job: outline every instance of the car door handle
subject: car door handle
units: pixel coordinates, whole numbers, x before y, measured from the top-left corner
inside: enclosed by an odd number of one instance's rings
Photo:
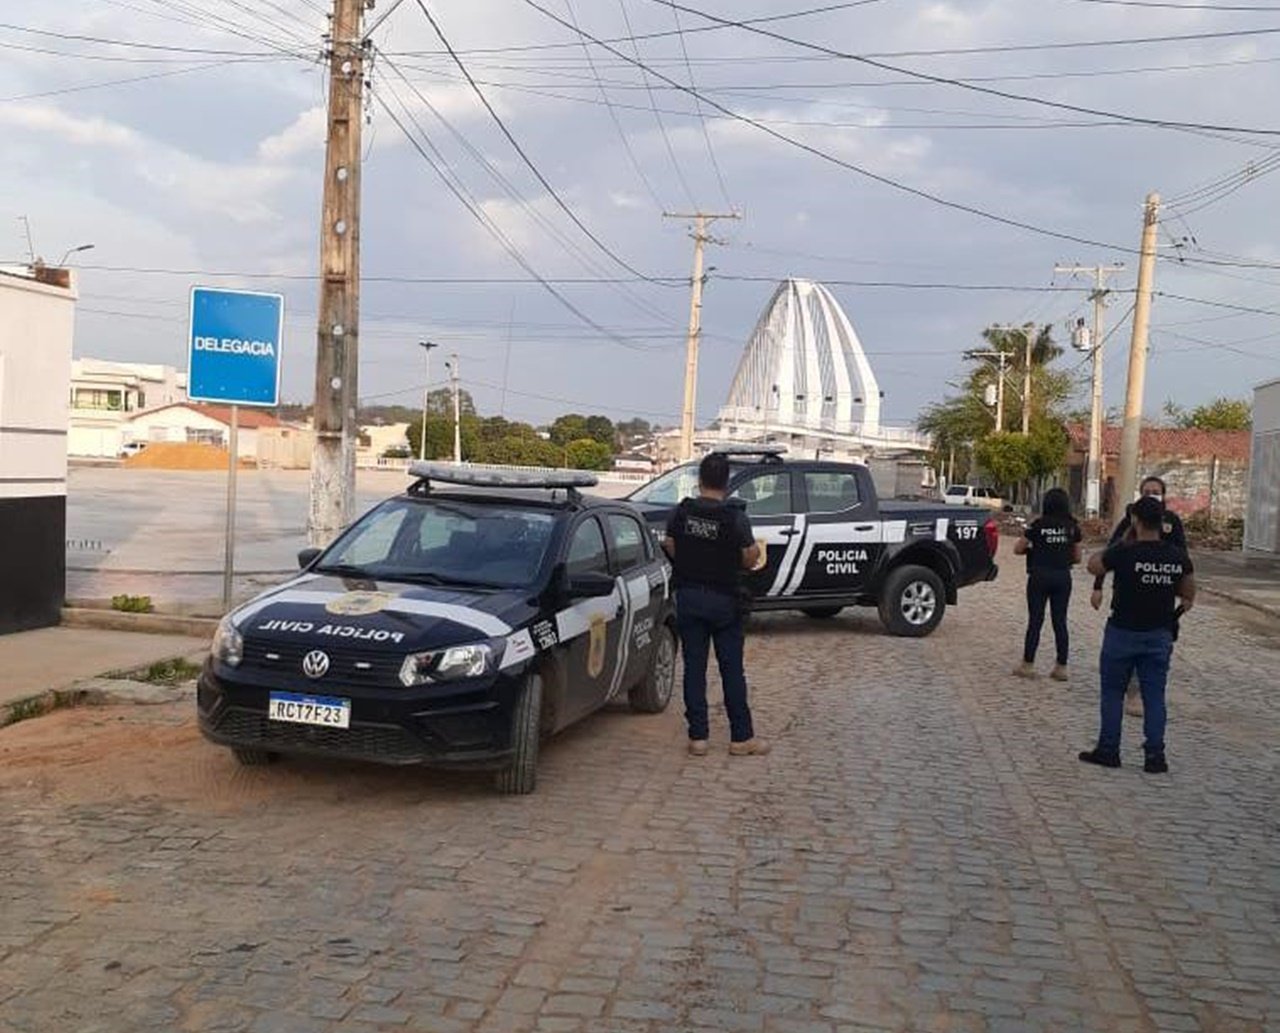
[[[860,532],[866,532],[875,530],[875,524],[864,524],[862,525],[855,525],[853,530]]]
[[[795,529],[787,529],[779,532],[779,536],[783,538],[790,538],[795,536],[801,532]]]

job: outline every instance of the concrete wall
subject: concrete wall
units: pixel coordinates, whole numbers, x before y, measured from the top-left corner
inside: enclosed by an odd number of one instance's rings
[[[1143,476],[1161,476],[1168,486],[1167,505],[1183,518],[1210,509],[1214,520],[1238,520],[1244,518],[1248,493],[1248,463],[1240,460],[1215,460],[1211,458],[1196,458],[1143,456],[1140,465]]]
[[[1260,386],[1254,390],[1252,458],[1244,542],[1245,550],[1280,553],[1280,379]]]
[[[76,292],[69,272],[49,270],[64,286],[41,282],[28,277],[0,273],[0,542],[0,633],[58,624],[65,591],[65,549],[68,403]]]
[[[312,429],[291,427],[262,428],[257,434],[257,455],[258,465],[263,468],[288,469],[309,469],[315,442],[315,433]]]

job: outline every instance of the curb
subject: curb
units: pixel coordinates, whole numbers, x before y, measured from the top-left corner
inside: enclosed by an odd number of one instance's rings
[[[30,696],[0,704],[0,729],[28,720],[44,716],[57,710],[84,707],[120,705],[158,705],[171,702],[180,702],[194,692],[194,681],[177,686],[160,685],[124,679],[113,679],[98,677],[77,683],[69,688],[47,690]]]
[[[1261,603],[1239,594],[1201,584],[1199,590],[1211,596],[1240,605],[1275,619],[1280,619],[1280,608]]]
[[[218,625],[218,620],[211,618],[189,617],[155,614],[128,613],[120,611],[81,607],[64,607],[61,616],[61,626],[142,633],[180,635],[195,637],[212,637]]]

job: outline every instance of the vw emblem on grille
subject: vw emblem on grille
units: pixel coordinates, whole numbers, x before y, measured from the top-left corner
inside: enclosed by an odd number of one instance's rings
[[[317,649],[306,654],[302,662],[302,669],[304,674],[313,679],[320,679],[328,672],[330,665],[330,657],[324,652]]]

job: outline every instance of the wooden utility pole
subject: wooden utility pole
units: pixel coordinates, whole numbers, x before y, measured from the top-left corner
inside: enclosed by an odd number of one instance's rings
[[[1150,193],[1146,199],[1129,360],[1125,411],[1117,486],[1120,505],[1127,505],[1137,487],[1138,465],[1150,317],[1155,266],[1160,200],[1158,193]]]
[[[354,515],[356,409],[358,404],[358,350],[360,175],[364,80],[363,10],[373,5],[363,0],[333,0],[329,57],[328,127],[322,209],[320,286],[314,407],[315,443],[312,459],[308,535],[311,546],[325,547],[350,523]]]
[[[1010,354],[1003,350],[976,350],[967,352],[965,357],[974,358],[984,358],[995,360],[998,371],[995,426],[995,433],[1003,433],[1006,370],[1010,360]]]
[[[1093,273],[1095,286],[1090,295],[1093,305],[1093,325],[1090,351],[1092,364],[1091,407],[1089,435],[1089,447],[1086,473],[1085,510],[1087,516],[1094,517],[1099,515],[1101,507],[1101,465],[1103,426],[1103,318],[1108,292],[1105,285],[1107,276],[1124,270],[1123,264],[1110,266],[1055,266],[1055,273]]]
[[[698,212],[693,214],[664,213],[665,218],[692,219],[696,225],[691,236],[695,243],[690,316],[687,341],[685,377],[681,432],[680,459],[685,462],[693,458],[693,446],[696,417],[696,395],[701,322],[702,294],[705,282],[704,267],[704,247],[707,242],[720,243],[706,233],[708,225],[717,219],[739,219],[738,213],[716,214]]]

